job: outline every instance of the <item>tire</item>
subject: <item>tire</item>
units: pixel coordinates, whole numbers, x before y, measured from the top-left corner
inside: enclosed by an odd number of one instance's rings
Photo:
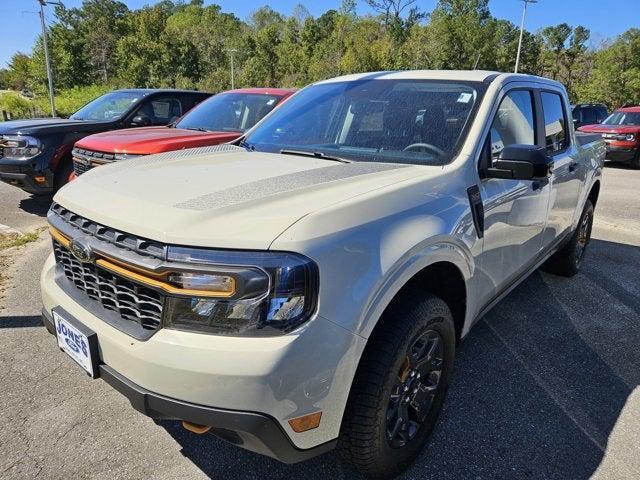
[[[54,193],[56,192],[65,185],[69,182],[71,174],[74,172],[73,163],[70,159],[63,159],[56,169],[54,176]]]
[[[417,289],[411,289],[391,304],[366,347],[356,373],[343,418],[337,449],[342,458],[368,477],[380,479],[392,478],[409,466],[424,446],[435,423],[444,400],[454,361],[456,337],[453,319],[448,306],[440,299]],[[410,362],[408,353],[411,346],[413,352],[423,351],[422,362]],[[411,403],[403,403],[404,396],[397,394],[405,391],[403,387],[408,387]],[[409,415],[404,428],[396,429],[405,417],[404,412]],[[417,375],[416,365],[420,366],[425,376]],[[434,353],[428,362],[427,350]],[[419,410],[414,408],[414,404],[423,407]]]
[[[590,241],[593,222],[594,210],[594,206],[590,199],[587,199],[577,227],[567,244],[559,250],[544,263],[543,270],[560,276],[571,277],[578,273],[588,245]]]
[[[640,148],[639,148],[634,157],[630,162],[630,164],[631,168],[636,169],[640,169]]]

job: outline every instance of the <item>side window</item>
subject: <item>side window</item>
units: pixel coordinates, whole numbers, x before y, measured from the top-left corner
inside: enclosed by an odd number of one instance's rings
[[[597,113],[596,109],[592,108],[585,108],[583,112],[583,120],[582,120],[584,123],[593,124],[597,123]]]
[[[140,108],[137,114],[147,117],[152,125],[165,125],[182,115],[183,111],[182,104],[178,98],[169,96],[159,96],[161,97],[156,97],[144,103]]]
[[[547,152],[552,155],[556,152],[563,150],[568,147],[567,121],[562,99],[559,94],[547,92],[542,92],[541,97],[544,115],[545,133]]]
[[[517,144],[535,145],[535,125],[532,93],[527,90],[515,90],[508,93],[502,100],[492,124],[490,133],[491,149],[492,159],[497,158],[505,147],[510,145]]]
[[[183,114],[190,110],[199,103],[207,98],[206,96],[202,95],[183,95],[179,98],[181,102],[183,110],[182,113]]]

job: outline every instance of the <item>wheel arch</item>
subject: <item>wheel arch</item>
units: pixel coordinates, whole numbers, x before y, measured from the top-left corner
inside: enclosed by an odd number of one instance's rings
[[[454,321],[457,343],[461,338],[468,311],[468,280],[471,275],[472,268],[466,262],[461,252],[456,254],[457,249],[449,245],[440,247],[448,254],[429,256],[417,269],[415,263],[406,269],[411,271],[402,281],[397,281],[387,287],[388,295],[380,301],[375,311],[374,318],[369,320],[365,336],[369,339],[375,334],[379,326],[384,319],[384,314],[394,301],[404,295],[407,291],[417,289],[433,295],[444,301],[451,311]]]

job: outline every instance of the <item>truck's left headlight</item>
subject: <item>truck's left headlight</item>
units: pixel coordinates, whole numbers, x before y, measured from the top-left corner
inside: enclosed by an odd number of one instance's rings
[[[30,136],[16,135],[5,135],[0,138],[0,146],[2,149],[4,158],[19,160],[27,160],[32,158],[42,152],[42,145],[39,139]]]
[[[188,296],[167,296],[165,305],[164,326],[169,328],[215,334],[248,336],[259,335],[278,335],[291,331],[309,319],[315,311],[318,293],[318,266],[310,259],[298,254],[283,252],[261,252],[210,250],[197,248],[169,247],[167,260],[194,265],[194,272],[177,274],[170,277],[171,283],[193,293]],[[198,265],[205,267],[198,271]]]

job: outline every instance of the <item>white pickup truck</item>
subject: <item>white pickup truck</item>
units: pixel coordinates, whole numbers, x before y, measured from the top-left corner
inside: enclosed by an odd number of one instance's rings
[[[539,266],[566,277],[577,273],[588,245],[606,148],[600,139],[575,135],[565,89],[557,82],[533,76],[479,71],[408,71],[352,75],[316,83],[298,92],[235,144],[156,155],[94,169],[58,192],[48,215],[54,247],[42,273],[43,320],[59,344],[91,377],[101,377],[124,395],[138,411],[155,418],[179,419],[191,432],[210,432],[241,447],[294,463],[337,447],[342,455],[371,477],[388,478],[400,472],[418,455],[434,425],[453,372],[455,348],[478,319]]]

